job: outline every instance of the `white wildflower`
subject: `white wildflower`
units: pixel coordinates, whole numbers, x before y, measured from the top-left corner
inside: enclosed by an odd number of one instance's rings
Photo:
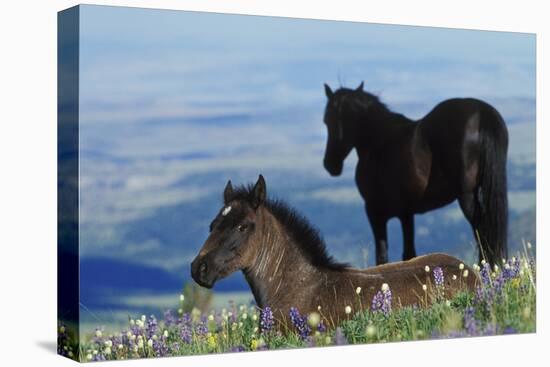
[[[374,337],[375,336],[377,331],[375,326],[371,324],[369,324],[366,328],[366,335],[370,338]]]
[[[315,328],[319,325],[320,321],[320,314],[316,312],[313,312],[309,314],[307,320],[310,327]]]
[[[462,263],[459,264],[459,269],[462,270],[464,269],[465,265]]]
[[[359,295],[361,292],[361,287],[357,287],[356,290],[355,289],[357,295]]]
[[[430,268],[427,264],[424,268],[425,272],[428,272],[426,273],[430,272]]]
[[[387,292],[389,289],[389,285],[387,283],[383,283],[381,287],[382,292]]]
[[[352,311],[351,306],[347,305],[346,307],[345,305],[345,313],[349,315],[351,312]]]
[[[465,269],[463,273],[463,277],[465,278],[468,277],[469,273],[468,269]]]
[[[422,289],[425,293],[427,290],[427,285],[425,284],[422,285]]]

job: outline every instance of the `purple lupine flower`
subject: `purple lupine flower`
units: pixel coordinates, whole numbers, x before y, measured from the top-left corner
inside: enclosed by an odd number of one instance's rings
[[[168,355],[169,351],[170,351],[169,347],[167,343],[167,336],[163,335],[157,339],[153,341],[153,348],[155,352],[155,356],[163,357]]]
[[[260,312],[260,327],[261,333],[266,333],[270,331],[273,328],[274,322],[273,312],[269,306],[267,306],[262,310]]]
[[[520,268],[521,264],[519,259],[513,258],[511,259],[510,259],[506,262],[502,271],[502,274],[505,280],[509,280],[514,278],[518,276],[520,271]]]
[[[497,334],[497,330],[496,325],[495,325],[491,323],[487,324],[485,328],[481,334],[484,336],[490,336],[495,335]]]
[[[164,312],[164,320],[167,327],[169,327],[176,324],[176,319],[173,314],[172,310],[169,309]]]
[[[99,345],[103,345],[105,340],[103,336],[104,328],[102,327],[96,327],[93,338],[92,339],[92,343],[98,344]]]
[[[191,314],[188,312],[186,312],[179,318],[178,323],[181,325],[185,324],[186,325],[191,325],[192,320],[191,318]]]
[[[348,343],[348,341],[341,328],[339,327],[337,327],[335,331],[334,340],[335,338],[335,345],[347,345]]]
[[[155,335],[157,331],[158,323],[154,315],[149,315],[151,316],[147,319],[146,326],[146,333],[147,339],[151,339],[153,335]]]
[[[117,350],[119,346],[120,345],[124,345],[123,340],[123,336],[121,333],[120,335],[114,336],[114,335],[109,338],[112,344],[112,348],[113,350]]]
[[[189,313],[185,313],[178,319],[179,331],[179,335],[182,341],[187,344],[191,344],[192,342],[192,337],[193,331],[191,315]]]
[[[327,329],[323,321],[321,320],[317,326],[317,331],[322,332],[320,333],[326,332]]]
[[[473,307],[469,306],[464,311],[464,326],[469,336],[474,336],[479,334],[479,323],[475,318],[475,310]]]
[[[504,273],[500,272],[496,277],[493,282],[494,293],[497,295],[501,295],[502,289],[504,285],[504,284],[507,280],[504,275]]]
[[[239,346],[235,346],[230,349],[231,352],[242,352],[246,350],[244,346],[242,345],[237,345]]]
[[[386,286],[383,286],[383,289],[377,292],[373,298],[371,304],[371,311],[375,313],[380,312],[387,316],[391,313],[392,292],[390,288]]]
[[[509,326],[510,327],[508,327],[503,330],[503,334],[514,334],[518,333],[517,329],[514,328]]]
[[[208,328],[207,324],[205,320],[201,320],[195,327],[195,331],[198,336],[203,336],[207,334],[208,332]]]
[[[438,288],[442,288],[444,285],[444,276],[442,268],[438,266],[433,269],[434,282],[436,287]]]
[[[92,358],[92,361],[104,361],[106,360],[105,356],[101,353],[96,353],[98,354],[94,354]]]
[[[488,286],[492,283],[491,280],[491,269],[489,264],[487,263],[483,263],[481,266],[480,271],[479,271],[483,285]]]
[[[186,323],[181,325],[180,334],[180,336],[183,342],[187,344],[191,344],[192,342],[192,329],[190,325]]]
[[[306,338],[310,335],[311,329],[307,323],[307,317],[300,314],[297,308],[291,306],[290,311],[290,318],[292,323],[297,330],[299,335],[302,340],[306,340]]]

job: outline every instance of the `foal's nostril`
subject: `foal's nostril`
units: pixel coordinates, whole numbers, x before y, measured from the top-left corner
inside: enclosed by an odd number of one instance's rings
[[[204,275],[206,273],[207,267],[205,262],[204,262],[200,264],[199,271],[201,275]]]

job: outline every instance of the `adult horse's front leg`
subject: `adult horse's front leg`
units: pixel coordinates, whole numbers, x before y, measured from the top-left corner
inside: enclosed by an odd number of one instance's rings
[[[414,240],[414,214],[410,214],[399,217],[402,225],[403,239],[403,247],[404,245],[402,259],[404,260],[408,260],[412,258],[416,257],[415,245]]]
[[[376,255],[376,264],[379,265],[384,264],[388,262],[388,254],[387,231],[387,218],[381,216],[374,213],[369,212],[367,208],[367,214],[372,228],[375,241]]]

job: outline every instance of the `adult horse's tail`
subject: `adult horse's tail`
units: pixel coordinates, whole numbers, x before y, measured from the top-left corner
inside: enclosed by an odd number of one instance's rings
[[[508,144],[508,132],[504,121],[499,113],[492,107],[488,105],[482,108],[481,116],[480,133],[481,147],[478,201],[481,207],[478,218],[478,229],[480,253],[480,259],[486,259],[490,264],[495,264],[502,259],[507,257],[508,206],[506,167]]]

